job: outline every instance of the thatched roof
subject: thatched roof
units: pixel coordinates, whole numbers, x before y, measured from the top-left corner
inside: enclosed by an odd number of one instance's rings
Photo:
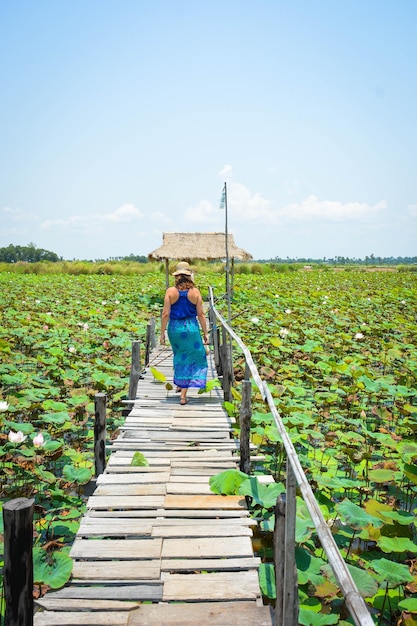
[[[150,260],[161,260],[165,259],[178,260],[190,260],[194,259],[209,260],[216,260],[226,258],[225,233],[163,233],[163,245],[147,255]],[[242,249],[237,247],[231,234],[228,234],[228,253],[230,258],[241,260],[249,260],[253,258],[249,253]]]

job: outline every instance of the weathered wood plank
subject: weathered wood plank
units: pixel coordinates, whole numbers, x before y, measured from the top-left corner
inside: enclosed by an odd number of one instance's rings
[[[126,535],[151,536],[152,531],[152,527],[156,520],[143,519],[119,518],[100,518],[88,516],[81,520],[79,529],[77,535],[79,537],[83,537],[104,536],[108,537]]]
[[[141,472],[137,471],[128,474],[108,473],[106,472],[100,475],[97,479],[97,485],[121,484],[134,483],[166,483],[169,479],[170,475],[169,472],[163,471],[149,471]],[[134,468],[137,470],[144,469],[142,468]]]
[[[117,586],[109,584],[100,586],[94,585],[87,586],[73,585],[69,587],[65,587],[60,590],[53,593],[54,598],[71,599],[88,599],[93,602],[97,600],[108,599],[114,599],[116,594],[118,600],[143,601],[147,600],[156,602],[162,600],[162,584],[157,582],[153,583],[145,582],[147,583],[118,584]]]
[[[62,598],[54,598],[54,593],[50,592],[45,596],[35,601],[35,605],[49,611],[58,609],[68,611],[78,610],[105,611],[128,611],[137,607],[137,603],[117,600],[98,600],[93,603],[89,600],[77,599],[68,599],[64,601]]]
[[[118,561],[74,561],[72,576],[75,583],[77,579],[84,580],[109,580],[128,581],[143,579],[147,580],[154,579],[159,579],[161,570],[160,565],[160,559],[155,560],[127,561],[129,560]]]
[[[259,606],[254,602],[245,602],[220,602],[176,604],[142,605],[130,613],[128,626],[228,626],[232,625],[257,626],[272,626],[273,623],[270,606]]]
[[[208,484],[202,483],[170,482],[166,486],[166,494],[194,494],[201,495],[208,494],[212,493]]]
[[[246,502],[244,497],[240,496],[225,496],[210,494],[212,495],[204,495],[200,496],[196,495],[179,495],[167,494],[164,499],[164,507],[167,509],[177,508],[192,509],[241,509],[246,508]]]
[[[55,611],[39,612],[34,615],[34,626],[128,626],[129,611],[120,612],[114,611],[91,611],[93,612],[80,611],[72,612],[63,610]]]
[[[189,558],[191,559],[172,558],[174,559],[164,558],[161,561],[161,571],[175,572],[216,571],[236,571],[253,569],[258,570],[261,561],[259,557],[237,557],[235,558],[222,558],[208,559],[210,558],[199,559]]]
[[[260,592],[257,572],[253,570],[248,571],[230,572],[220,572],[203,574],[167,574],[164,585],[163,596],[163,601],[181,600],[186,601],[223,600],[255,600],[260,597]]]
[[[230,537],[224,538],[220,537],[215,540],[212,538],[200,537],[202,538],[189,538],[185,539],[167,538],[163,541],[161,558],[205,558],[246,557],[253,556],[253,550],[250,537]]]
[[[132,539],[124,540],[119,540],[115,539],[109,540],[92,540],[76,538],[70,552],[70,556],[74,559],[94,559],[98,560],[113,559],[123,560],[159,558],[161,556],[162,542],[161,538],[150,538],[139,540]]]
[[[237,519],[244,518],[249,519],[249,511],[246,509],[195,509],[164,509],[137,510],[122,510],[118,511],[106,510],[96,510],[92,509],[88,511],[89,517],[95,517],[134,518],[152,518],[183,518],[184,520],[197,518],[202,519],[233,518]]]
[[[140,496],[144,495],[149,496],[158,496],[165,495],[167,490],[166,488],[166,484],[148,483],[134,484],[122,484],[105,484],[98,486],[94,492],[94,496]]]
[[[145,496],[147,495],[139,496],[99,496],[93,495],[88,499],[87,508],[104,509],[141,509],[158,508],[164,506],[165,496]]]
[[[195,537],[227,537],[252,536],[252,530],[247,526],[240,526],[236,524],[224,524],[219,520],[212,520],[212,524],[184,525],[168,525],[154,526],[152,529],[152,537],[161,537],[165,538],[170,537],[184,538]]]

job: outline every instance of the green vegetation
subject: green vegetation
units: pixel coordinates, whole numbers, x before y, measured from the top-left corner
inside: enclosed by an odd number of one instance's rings
[[[232,306],[234,328],[249,347],[262,376],[266,380],[339,547],[372,608],[377,624],[416,624],[417,574],[416,555],[417,425],[417,291],[415,271],[279,271],[261,263],[262,273],[237,273]],[[107,394],[109,435],[122,421],[121,400],[127,395],[131,340],[143,337],[150,316],[160,317],[165,279],[163,264],[133,264],[147,269],[147,274],[24,274],[7,271],[0,274],[0,471],[3,500],[19,496],[34,496],[36,503],[36,582],[59,587],[68,575],[68,561],[64,558],[76,532],[85,501],[83,490],[93,474],[93,396],[99,391]],[[331,575],[302,499],[297,500],[297,559],[302,623],[349,623],[336,583]],[[271,472],[277,483],[272,489],[242,475],[227,488],[242,490],[252,502],[254,512],[264,520],[255,544],[263,560],[262,583],[270,596],[272,505],[285,477],[284,452],[273,419],[255,389],[251,439],[265,451],[266,463],[256,468],[256,473]],[[211,283],[219,297],[225,286],[221,263],[198,266],[197,281],[204,295]],[[236,349],[234,353],[235,380],[243,378],[244,361]],[[45,554],[57,563],[46,579]],[[226,303],[220,298],[218,305],[226,313]],[[239,401],[239,381],[233,395]],[[226,409],[233,415],[233,402]]]

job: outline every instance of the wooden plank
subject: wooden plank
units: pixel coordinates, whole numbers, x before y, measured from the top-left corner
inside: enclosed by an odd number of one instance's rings
[[[82,599],[94,601],[105,599],[113,599],[117,595],[118,600],[143,601],[147,600],[156,602],[162,600],[162,584],[158,582],[152,583],[148,582],[144,583],[119,584],[116,586],[111,584],[99,586],[97,585],[84,586],[78,585],[73,585],[69,587],[65,587],[58,591],[54,592],[54,598],[71,599]]]
[[[273,626],[271,606],[258,606],[254,601],[241,602],[220,602],[177,604],[142,605],[130,613],[128,626],[228,626],[233,625],[256,626]]]
[[[169,482],[166,486],[166,494],[194,494],[201,495],[208,494],[212,493],[208,484],[201,483]]]
[[[112,611],[106,611],[102,612],[98,611],[90,612],[82,611],[70,612],[63,609],[59,611],[38,612],[34,616],[34,626],[128,626],[129,611],[120,612]]]
[[[244,497],[240,496],[203,495],[204,496],[186,495],[178,495],[166,494],[164,501],[164,507],[167,509],[177,509],[181,508],[188,509],[215,509],[240,509],[246,508],[246,501]]]
[[[127,475],[122,474],[104,473],[97,477],[97,485],[121,484],[134,483],[164,483],[168,481],[170,476],[169,472],[163,471],[148,471],[144,472],[137,472],[126,474]],[[138,470],[143,468],[134,468]]]
[[[104,536],[108,537],[119,536],[151,536],[152,531],[152,527],[156,520],[143,519],[121,518],[101,518],[88,516],[81,520],[77,536],[82,537],[91,537]]]
[[[159,579],[161,570],[160,565],[160,559],[156,560],[143,560],[139,562],[137,560],[109,561],[74,561],[72,574],[73,582],[77,582],[77,579],[88,580],[116,580],[123,581]]]
[[[259,557],[236,557],[234,558],[221,558],[211,559],[207,558],[201,559],[187,559],[175,558],[173,559],[165,558],[161,560],[161,571],[174,572],[214,571],[234,571],[254,569],[257,571],[261,561]]]
[[[162,540],[158,538],[152,538],[140,540],[128,539],[116,540],[118,539],[106,540],[96,540],[80,539],[77,537],[74,542],[69,555],[74,559],[95,559],[99,560],[114,559],[123,560],[160,558],[162,545]]]
[[[163,595],[163,601],[182,601],[227,600],[256,600],[260,595],[258,576],[255,570],[248,571],[228,572],[221,572],[202,574],[167,574],[164,584]]]
[[[87,508],[104,509],[141,509],[156,508],[164,506],[165,497],[163,496],[97,496],[93,495],[88,499]]]
[[[161,537],[165,538],[170,537],[186,538],[191,537],[213,537],[211,538],[221,537],[253,536],[252,530],[247,526],[240,526],[236,524],[224,524],[219,520],[212,520],[210,524],[204,524],[192,525],[189,523],[185,525],[155,525],[152,529],[152,537]]]
[[[128,611],[137,607],[137,603],[117,600],[98,600],[93,604],[90,600],[76,599],[68,599],[64,601],[62,598],[54,598],[54,592],[50,592],[45,596],[34,601],[36,605],[48,611],[58,609],[68,611],[76,610],[113,611]]]
[[[139,496],[143,495],[150,496],[161,496],[166,494],[166,484],[147,483],[145,484],[107,484],[98,486],[94,492],[94,496]]]
[[[186,520],[195,518],[202,519],[233,518],[238,519],[242,518],[249,519],[249,511],[246,509],[199,509],[195,510],[191,509],[172,509],[124,510],[117,511],[107,510],[96,510],[92,509],[88,511],[89,517],[104,517],[141,519],[142,518],[177,518]]]
[[[215,539],[211,538],[202,537],[200,538],[191,538],[185,539],[167,538],[163,541],[161,558],[215,558],[236,557],[249,557],[253,556],[253,550],[250,537],[228,537],[224,538],[220,537]]]

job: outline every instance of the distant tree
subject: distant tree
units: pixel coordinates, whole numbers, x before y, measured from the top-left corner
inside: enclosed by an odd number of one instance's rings
[[[13,263],[20,261],[32,263],[42,261],[58,262],[63,259],[55,253],[41,248],[37,248],[35,244],[30,243],[26,246],[15,246],[11,244],[6,247],[0,248],[0,262]]]

